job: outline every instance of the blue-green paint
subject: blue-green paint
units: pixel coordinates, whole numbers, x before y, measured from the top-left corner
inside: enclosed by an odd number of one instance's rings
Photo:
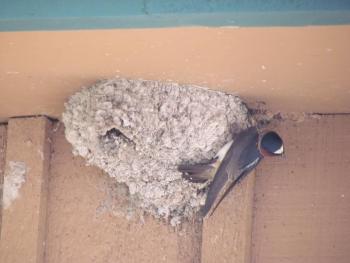
[[[350,24],[350,0],[249,0],[125,0],[45,0],[0,0],[0,31],[29,30],[91,29],[122,28],[170,27],[181,26],[288,26],[321,25]]]

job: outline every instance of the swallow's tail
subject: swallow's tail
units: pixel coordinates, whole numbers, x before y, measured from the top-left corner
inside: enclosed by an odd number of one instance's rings
[[[188,164],[180,165],[178,166],[178,170],[183,173],[182,176],[185,179],[191,182],[198,183],[203,183],[213,178],[213,177],[215,173],[215,164],[216,160],[214,159],[207,163],[195,164]]]

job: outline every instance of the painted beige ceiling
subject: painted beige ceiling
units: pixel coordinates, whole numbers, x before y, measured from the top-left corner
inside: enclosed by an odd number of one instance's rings
[[[45,114],[54,117],[60,117],[64,101],[82,86],[90,84],[99,79],[117,76],[161,80],[170,80],[183,83],[192,83],[238,94],[248,101],[264,101],[272,111],[295,112],[300,111],[330,113],[350,112],[350,26],[324,26],[322,27],[243,28],[193,28],[71,31],[29,32],[0,32],[0,120],[15,116]]]

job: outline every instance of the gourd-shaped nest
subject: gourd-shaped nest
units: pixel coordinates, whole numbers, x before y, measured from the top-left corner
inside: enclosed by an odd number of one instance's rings
[[[236,96],[192,85],[181,85],[175,83],[117,78],[99,82],[90,87],[85,87],[79,92],[70,97],[65,106],[66,110],[63,115],[66,137],[73,146],[73,153],[85,158],[88,164],[98,166],[118,182],[127,184],[133,205],[158,218],[165,218],[175,225],[197,212],[205,200],[206,192],[202,184],[193,184],[183,179],[177,169],[178,164],[202,162],[214,157],[216,153],[225,143],[231,139],[232,133],[236,133],[250,126],[250,118],[245,104]]]

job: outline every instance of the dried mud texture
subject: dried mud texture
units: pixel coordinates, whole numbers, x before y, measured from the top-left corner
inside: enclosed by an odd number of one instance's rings
[[[9,164],[9,172],[5,174],[4,178],[3,193],[3,205],[4,209],[6,209],[10,207],[11,203],[19,197],[20,193],[20,189],[23,183],[25,183],[26,179],[25,177],[27,168],[25,163],[21,162],[10,161]]]
[[[119,78],[99,82],[92,86],[83,89],[71,97],[65,105],[66,110],[63,115],[66,137],[73,146],[73,153],[84,157],[88,164],[98,166],[118,182],[127,185],[130,198],[135,206],[156,217],[169,220],[172,225],[180,223],[183,218],[189,218],[196,213],[205,200],[206,193],[203,189],[203,185],[190,183],[182,179],[176,168],[179,163],[191,163],[204,161],[214,157],[217,151],[230,139],[232,135],[249,126],[251,122],[246,105],[236,96],[191,85],[182,85],[174,83],[140,80],[131,80]]]

